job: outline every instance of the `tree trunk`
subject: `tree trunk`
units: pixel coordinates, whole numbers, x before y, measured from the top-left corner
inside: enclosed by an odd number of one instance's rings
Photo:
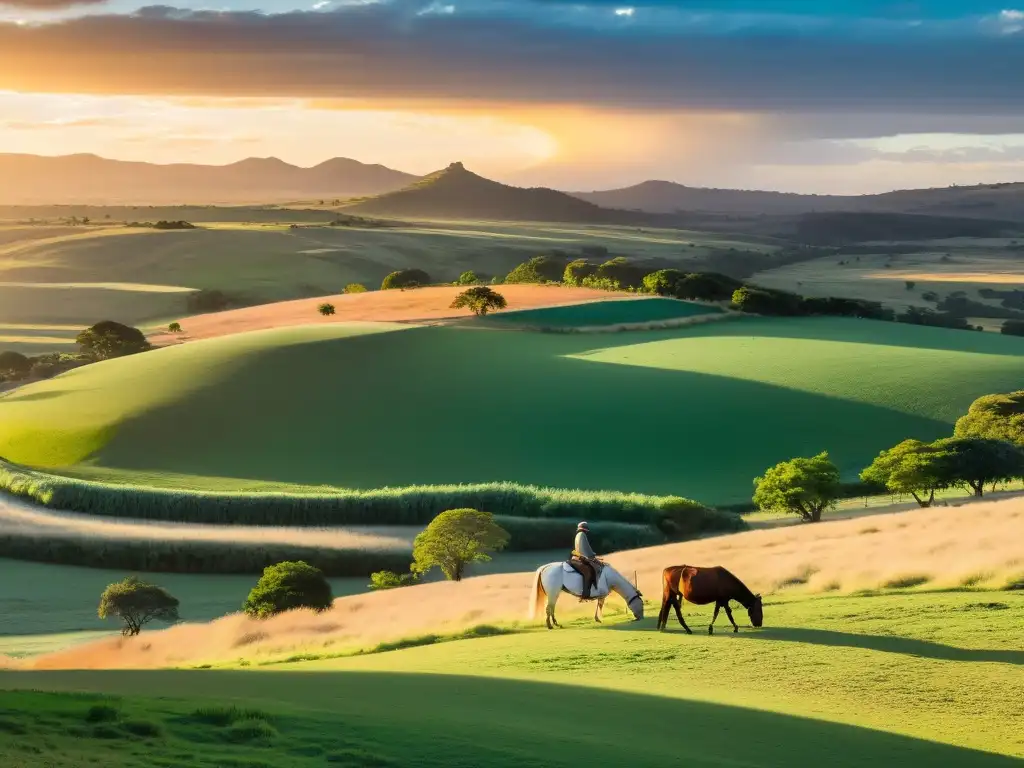
[[[983,497],[984,493],[984,481],[976,482],[971,482],[970,484],[974,491],[974,495],[977,497]]]
[[[823,506],[813,506],[810,519],[811,522],[819,522],[824,508]]]

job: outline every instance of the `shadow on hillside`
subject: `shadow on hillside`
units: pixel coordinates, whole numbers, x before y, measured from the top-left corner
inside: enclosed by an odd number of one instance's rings
[[[865,765],[954,766],[965,768],[1009,768],[1020,763],[1013,758],[855,726],[734,706],[554,683],[455,675],[311,670],[303,671],[101,671],[0,673],[0,688],[93,692],[126,696],[151,696],[158,691],[164,708],[172,698],[189,699],[187,706],[197,706],[199,700],[288,712],[290,716],[319,721],[331,732],[360,743],[368,753],[380,756],[389,765],[510,767],[533,765],[578,767],[583,755],[598,758],[602,765],[658,766],[675,765],[740,765],[779,768],[822,765],[853,768]],[[680,691],[685,694],[685,680],[680,680]]]
[[[828,646],[858,648],[946,661],[987,662],[1024,665],[1024,651],[993,649],[965,649],[934,642],[903,637],[849,633],[829,630],[789,627],[766,627],[759,631],[745,633],[745,637],[766,641],[778,640]]]

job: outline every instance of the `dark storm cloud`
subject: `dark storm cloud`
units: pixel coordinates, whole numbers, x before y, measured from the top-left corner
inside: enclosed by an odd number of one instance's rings
[[[875,38],[861,34],[820,36],[769,31],[746,34],[697,34],[686,27],[606,23],[567,23],[537,11],[539,2],[505,4],[517,11],[499,16],[485,11],[398,0],[388,3],[347,6],[335,12],[278,14],[193,12],[161,7],[145,9],[131,16],[95,15],[44,25],[0,25],[0,89],[263,96],[570,103],[633,109],[706,109],[811,113],[882,113],[1014,115],[1024,113],[1024,35],[986,31],[974,24],[956,39],[913,33]]]

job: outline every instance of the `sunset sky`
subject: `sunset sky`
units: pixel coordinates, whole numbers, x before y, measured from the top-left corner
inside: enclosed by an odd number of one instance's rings
[[[78,3],[67,0],[0,0],[0,152],[59,154],[89,152],[113,158],[167,162],[229,163],[250,156],[273,156],[305,166],[339,155],[422,174],[461,159],[473,170],[513,183],[542,184],[577,190],[621,186],[656,177],[693,185],[846,193],[1024,179],[1024,8],[988,0],[651,0],[633,5],[597,0],[180,0],[159,7],[123,0]]]

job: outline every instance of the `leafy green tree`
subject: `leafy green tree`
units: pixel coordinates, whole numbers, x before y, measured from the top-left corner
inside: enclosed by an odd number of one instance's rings
[[[962,438],[975,437],[1009,441],[1024,448],[1024,389],[1010,393],[986,395],[975,400],[969,408],[967,414],[957,420],[954,430],[954,437]]]
[[[450,307],[454,309],[469,308],[476,316],[483,316],[493,309],[503,309],[507,307],[507,301],[503,296],[487,286],[474,286],[457,295]]]
[[[412,573],[400,574],[389,571],[379,571],[371,574],[369,588],[375,590],[386,590],[415,584],[418,579],[417,574]]]
[[[638,288],[642,287],[646,269],[632,263],[625,257],[619,256],[608,260],[600,265],[592,277],[612,281],[623,289]]]
[[[326,316],[330,316],[335,314],[335,305],[328,303],[321,303],[318,307],[318,311],[321,315]]]
[[[780,463],[766,471],[764,476],[755,479],[754,504],[763,511],[781,511],[800,515],[807,523],[820,521],[823,511],[833,507],[841,492],[841,487],[839,470],[829,459],[827,451],[810,458],[796,458]]]
[[[985,485],[1009,481],[1024,476],[1024,450],[1012,443],[1002,440],[975,437],[959,438],[955,437],[937,441],[935,445],[950,453],[949,462],[950,484],[970,488],[977,497],[983,496]]]
[[[143,333],[136,328],[107,320],[96,324],[78,334],[75,340],[84,354],[97,360],[103,360],[143,352],[151,348]]]
[[[461,273],[455,285],[466,286],[472,286],[483,282],[481,278],[472,270],[468,270]]]
[[[5,351],[0,354],[0,375],[6,376],[14,379],[18,379],[24,377],[31,371],[32,365],[32,361],[24,355],[14,351]]]
[[[139,634],[143,626],[153,620],[158,620],[171,623],[179,620],[178,608],[180,602],[163,588],[143,581],[133,575],[121,581],[108,585],[101,596],[97,614],[101,619],[114,618],[120,619],[123,623],[122,636],[134,636]]]
[[[592,277],[597,271],[598,266],[585,259],[577,259],[567,264],[563,273],[562,282],[571,286],[581,286],[585,278]]]
[[[265,568],[256,586],[252,589],[243,605],[243,611],[249,616],[262,619],[286,611],[301,608],[325,611],[333,605],[333,596],[330,584],[320,570],[302,561],[286,561]]]
[[[429,284],[431,280],[429,275],[425,271],[418,269],[407,269],[393,272],[384,279],[381,286],[381,290],[388,290],[395,289],[410,288]]]
[[[908,439],[881,453],[860,475],[862,481],[883,486],[894,494],[910,494],[921,507],[930,507],[934,501],[935,490],[950,486],[953,480],[950,470],[950,452],[939,445]]]
[[[168,326],[168,331],[172,333],[179,333],[183,330],[179,322],[171,322]]]
[[[368,292],[366,286],[360,283],[351,283],[346,285],[343,292],[346,294],[355,294],[359,293]]]
[[[442,512],[414,539],[412,569],[414,573],[423,574],[438,566],[449,580],[460,581],[469,563],[490,561],[490,553],[506,547],[510,535],[496,523],[491,513],[468,509],[456,509]]]
[[[662,296],[672,297],[676,296],[676,284],[686,276],[680,270],[670,269],[663,269],[646,275],[643,279],[643,287],[646,292]]]
[[[536,284],[550,282],[559,282],[563,277],[567,262],[566,258],[546,255],[532,258],[514,268],[504,279],[505,284]]]
[[[801,306],[802,300],[799,295],[777,290],[760,288],[751,286],[744,286],[735,290],[732,296],[732,303],[734,308],[742,312],[766,315],[789,316],[801,314]]]

